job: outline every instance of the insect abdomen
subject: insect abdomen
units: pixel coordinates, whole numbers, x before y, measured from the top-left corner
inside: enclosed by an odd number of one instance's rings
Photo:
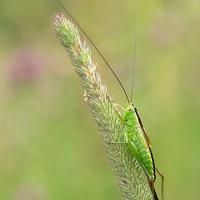
[[[135,148],[136,150],[133,151],[137,151],[138,156],[138,160],[147,174],[149,179],[152,180],[154,179],[154,167],[153,162],[150,151],[148,147],[144,138],[143,139],[143,135],[140,135],[140,131],[137,127],[136,130],[134,127],[134,131],[132,128],[128,130],[127,129],[129,136],[132,135],[132,137],[129,137],[129,141],[128,142],[131,149]],[[135,134],[132,133],[136,132],[135,133]]]
[[[127,109],[127,110],[124,115],[125,126],[126,128],[125,139],[127,143],[128,141],[129,148],[131,152],[136,158],[143,168],[146,173],[150,182],[155,180],[155,168],[153,158],[150,147],[144,133],[143,132],[142,128],[136,113],[132,106],[132,109]]]

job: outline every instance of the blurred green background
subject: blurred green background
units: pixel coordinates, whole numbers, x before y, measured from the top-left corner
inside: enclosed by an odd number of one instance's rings
[[[21,0],[10,1],[0,0],[0,129],[0,200],[61,200],[72,199],[103,200],[120,199],[118,190],[104,151],[98,131],[87,106],[83,101],[83,93],[82,89],[65,52],[56,38],[53,30],[52,21],[53,13],[62,12],[62,8],[56,1],[44,0],[27,1]],[[63,0],[63,2],[103,53],[113,67],[129,93],[131,86],[131,67],[133,62],[134,48],[134,21],[137,20],[137,50],[134,89],[134,102],[139,111],[152,142],[154,155],[158,167],[165,175],[165,189],[166,199],[177,200],[200,199],[200,161],[199,157],[200,151],[200,97],[199,93],[200,81],[200,25],[200,2],[196,0],[153,0],[149,1],[141,0],[133,1],[79,0]],[[125,98],[119,86],[98,55],[94,52],[94,59],[110,92],[121,105],[126,106]],[[160,191],[160,180],[158,176],[156,187]]]

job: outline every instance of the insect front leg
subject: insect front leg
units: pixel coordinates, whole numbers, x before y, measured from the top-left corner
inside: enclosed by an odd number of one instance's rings
[[[128,144],[128,137],[126,131],[124,135],[122,140],[122,138],[117,138],[113,140],[116,140],[108,143],[110,144]]]
[[[110,144],[127,144],[128,142],[128,138],[126,132],[125,134],[121,135],[123,134],[116,134],[118,135],[114,136],[113,140],[115,140],[108,143]],[[119,111],[117,110],[119,109],[115,109],[115,111],[122,125],[122,132],[123,132],[125,124],[124,118],[123,117]],[[125,110],[124,108],[120,107],[120,109]]]

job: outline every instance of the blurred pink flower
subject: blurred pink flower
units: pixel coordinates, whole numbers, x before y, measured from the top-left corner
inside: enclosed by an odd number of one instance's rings
[[[9,78],[14,84],[16,83],[20,84],[21,83],[33,83],[39,79],[40,79],[43,71],[44,65],[44,59],[40,56],[32,49],[28,49],[30,48],[26,49],[20,49],[15,53],[13,58],[11,58],[11,62],[9,66]]]

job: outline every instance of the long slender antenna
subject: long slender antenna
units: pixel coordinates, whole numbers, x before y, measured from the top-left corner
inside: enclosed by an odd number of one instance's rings
[[[137,17],[136,13],[136,9],[135,8],[134,21],[134,55],[133,60],[132,75],[132,80],[131,91],[131,95],[130,99],[132,103],[133,97],[133,90],[134,86],[135,70],[136,61],[137,45],[137,40],[136,36],[138,35],[136,35],[137,31],[137,20],[136,16]],[[135,2],[135,6],[136,8],[136,4]]]
[[[73,21],[75,22],[77,26],[87,39],[92,45],[98,53],[109,68],[110,70],[113,74],[116,79],[120,85],[120,86],[122,89],[125,95],[128,102],[129,104],[130,102],[129,98],[126,92],[124,87],[123,86],[121,82],[114,71],[113,70],[109,63],[108,62],[100,51],[97,47],[92,41],[81,26],[79,24],[71,14],[64,6],[60,0],[57,0],[57,1],[61,6],[67,14],[72,20]]]

